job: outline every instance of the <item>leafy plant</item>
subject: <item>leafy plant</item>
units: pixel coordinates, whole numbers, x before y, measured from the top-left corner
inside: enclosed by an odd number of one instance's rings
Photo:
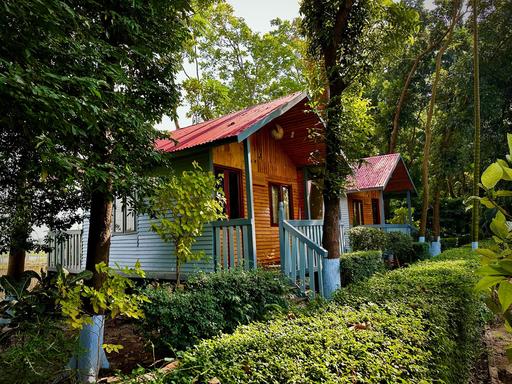
[[[367,279],[376,273],[383,272],[386,270],[383,260],[382,253],[381,251],[357,251],[359,252],[346,253],[342,254],[340,262],[341,280],[342,287],[349,284],[358,282]]]
[[[349,229],[349,237],[350,245],[353,251],[385,250],[388,244],[388,240],[386,234],[379,229],[371,227],[358,226]]]
[[[231,270],[229,271],[198,275],[190,278],[185,289],[174,289],[169,286],[148,286],[143,289],[143,294],[148,296],[152,300],[144,305],[145,318],[140,323],[143,331],[159,350],[168,351],[182,350],[195,344],[198,340],[215,336],[222,332],[232,332],[237,326],[265,318],[270,309],[287,307],[286,294],[289,290],[289,282],[279,274],[262,270],[245,271],[241,270]]]
[[[471,200],[477,200],[486,207],[496,211],[495,215],[490,225],[495,246],[491,248],[480,248],[476,250],[481,256],[482,265],[477,272],[482,276],[477,285],[477,289],[487,292],[489,296],[487,302],[490,309],[503,317],[508,331],[512,332],[512,252],[512,227],[510,222],[512,215],[507,211],[502,203],[506,199],[512,197],[512,191],[504,188],[512,179],[512,138],[512,134],[507,134],[509,150],[506,160],[499,159],[487,167],[482,174],[480,186],[484,193],[482,197],[473,196]],[[512,346],[506,351],[512,358]]]
[[[413,246],[413,241],[411,236],[407,234],[399,232],[390,232],[386,233],[387,241],[386,252],[392,254],[399,262],[402,265],[406,263],[410,263],[416,260],[414,251]]]
[[[181,265],[191,260],[199,260],[205,257],[205,251],[193,252],[192,247],[197,237],[201,235],[204,225],[209,222],[225,218],[223,211],[225,199],[219,181],[212,172],[203,171],[197,162],[193,162],[193,170],[184,170],[180,176],[173,175],[158,191],[152,204],[158,220],[151,225],[151,229],[157,233],[163,241],[173,243],[175,247],[176,261],[176,279],[179,286]]]
[[[421,260],[425,260],[430,258],[430,248],[428,243],[424,242],[414,242],[412,243],[414,259],[413,261]]]
[[[135,281],[128,276],[145,277],[145,273],[140,267],[138,260],[133,269],[128,267],[115,269],[103,263],[96,265],[96,272],[105,275],[104,283],[97,289],[82,283],[76,284],[71,284],[80,280],[80,276],[70,276],[66,270],[60,270],[56,280],[57,296],[57,302],[60,306],[62,313],[72,328],[81,329],[83,325],[91,321],[91,315],[98,314],[104,314],[111,318],[121,315],[136,319],[143,317],[142,304],[150,301],[147,297],[139,292],[129,293],[128,291],[135,287]],[[90,304],[92,311],[86,309],[85,303]]]
[[[70,373],[70,369],[66,365],[76,346],[77,334],[66,330],[61,321],[53,319],[49,321],[38,321],[28,320],[18,325],[8,339],[0,344],[0,369],[3,382],[15,384],[35,384],[55,382]]]

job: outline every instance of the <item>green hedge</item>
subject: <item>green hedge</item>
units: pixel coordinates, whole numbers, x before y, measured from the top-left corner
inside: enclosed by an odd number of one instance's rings
[[[149,297],[151,302],[144,305],[145,317],[140,324],[143,332],[154,344],[161,351],[174,351],[184,349],[194,344],[200,339],[209,338],[224,332],[231,332],[240,324],[246,324],[251,321],[263,319],[268,310],[275,306],[286,307],[287,303],[286,295],[290,289],[288,281],[279,273],[259,269],[250,271],[237,270],[199,275],[190,278],[185,290],[173,290],[171,286],[148,286],[143,289],[143,293]]]
[[[469,374],[475,358],[479,352],[479,342],[486,311],[480,299],[475,292],[474,286],[478,278],[473,271],[479,266],[479,257],[468,249],[452,249],[431,260],[415,264],[408,268],[396,270],[383,275],[376,276],[365,282],[352,285],[335,293],[334,300],[341,305],[348,305],[358,308],[374,302],[380,305],[402,305],[419,310],[421,314],[421,321],[428,335],[429,342],[426,347],[432,354],[428,366],[432,379],[444,381],[448,383],[464,383]]]
[[[387,238],[387,242],[386,253],[392,254],[399,262],[401,266],[407,263],[411,263],[417,260],[416,257],[413,246],[413,241],[411,236],[407,234],[399,232],[390,232],[386,234]]]
[[[349,237],[350,246],[353,251],[385,250],[388,243],[388,239],[385,233],[381,230],[374,227],[370,227],[359,226],[350,228],[348,233]]]
[[[412,261],[425,260],[426,260],[430,258],[430,248],[428,243],[426,242],[413,242],[412,247],[413,245],[414,260]]]
[[[381,251],[360,251],[356,252],[346,253],[342,254],[340,262],[341,280],[342,286],[357,282],[362,281],[367,279],[376,273],[385,271],[386,269],[383,260]]]
[[[182,354],[180,366],[164,379],[169,383],[211,382],[234,383],[423,383],[432,382],[463,383],[469,371],[470,364],[476,353],[482,322],[483,307],[473,289],[476,278],[472,270],[479,263],[475,257],[465,260],[452,260],[471,254],[466,249],[464,254],[445,256],[436,262],[422,262],[408,268],[375,276],[366,281],[341,289],[336,293],[334,302],[309,314],[290,316],[265,323],[255,323],[240,327],[232,334],[206,340]]]

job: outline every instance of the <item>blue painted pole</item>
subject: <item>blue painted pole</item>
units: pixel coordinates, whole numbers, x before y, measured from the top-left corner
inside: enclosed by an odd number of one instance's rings
[[[250,139],[249,137],[243,140],[246,183],[247,207],[247,217],[250,221],[249,232],[249,248],[250,252],[251,268],[256,268],[257,264],[256,247],[255,227],[254,210],[253,185],[252,176],[251,150],[250,147]]]
[[[282,273],[285,273],[285,250],[284,231],[284,227],[283,223],[284,217],[284,206],[283,202],[279,202],[279,235],[280,257],[280,261],[281,269]]]

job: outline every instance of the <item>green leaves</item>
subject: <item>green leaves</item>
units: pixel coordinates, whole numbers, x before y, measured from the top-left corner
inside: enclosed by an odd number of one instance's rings
[[[180,265],[191,260],[199,260],[205,257],[205,252],[193,252],[192,247],[197,237],[201,235],[204,225],[209,222],[225,218],[223,211],[225,200],[223,191],[220,187],[220,181],[216,179],[213,173],[202,170],[198,163],[194,161],[191,170],[184,170],[180,176],[173,175],[167,183],[161,186],[153,200],[153,210],[158,220],[151,224],[151,229],[159,235],[164,242],[173,242],[176,250],[177,268],[178,276]]]
[[[481,180],[484,187],[488,189],[494,188],[494,187],[501,179],[503,175],[503,170],[501,166],[497,163],[493,163],[484,171],[481,177]]]

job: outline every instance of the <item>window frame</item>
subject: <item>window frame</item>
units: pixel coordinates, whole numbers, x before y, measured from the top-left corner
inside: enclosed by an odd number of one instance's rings
[[[364,207],[363,200],[359,199],[353,199],[352,202],[353,223],[353,227],[358,226],[364,225]],[[360,214],[361,222],[357,222],[357,225],[356,222],[356,216],[358,220],[359,218],[356,214],[356,203],[361,205],[360,206]]]
[[[127,197],[114,197],[112,211],[112,215],[111,232],[112,236],[116,236],[137,233],[138,227],[137,213],[133,208],[132,213],[134,218],[134,222],[133,229],[128,231],[126,229],[127,219],[129,214],[128,211],[129,204],[127,203],[128,199]],[[117,206],[118,200],[122,202],[121,208],[122,212],[123,224],[123,230],[121,231],[116,230],[116,216]]]
[[[213,167],[215,177],[217,177],[217,173],[221,171],[223,172],[223,190],[225,194],[226,202],[225,209],[226,207],[226,215],[228,216],[228,220],[241,218],[245,218],[244,200],[243,191],[243,178],[242,169],[221,165],[214,164]],[[238,186],[239,202],[238,200],[240,215],[240,217],[234,218],[231,217],[230,206],[231,196],[226,195],[226,190],[230,191],[229,190],[229,179],[225,177],[227,172],[237,173],[239,181]]]
[[[279,226],[279,217],[275,218],[273,212],[272,191],[272,187],[278,187],[278,213],[279,211],[279,204],[283,201],[282,192],[282,187],[288,188],[289,196],[289,219],[292,220],[294,219],[293,198],[293,192],[292,185],[290,184],[275,182],[269,182],[268,191],[269,189],[269,198],[270,220],[271,227],[275,227]],[[274,219],[277,221],[274,223]]]

